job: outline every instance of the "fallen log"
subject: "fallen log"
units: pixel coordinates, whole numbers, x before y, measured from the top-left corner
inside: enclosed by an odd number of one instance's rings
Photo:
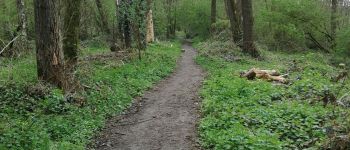
[[[262,79],[266,80],[270,82],[277,82],[285,84],[289,82],[288,81],[285,77],[285,75],[281,75],[278,71],[274,70],[262,70],[254,68],[246,72],[242,72],[240,76],[243,78],[247,78],[249,80],[253,80],[257,78],[258,79]]]

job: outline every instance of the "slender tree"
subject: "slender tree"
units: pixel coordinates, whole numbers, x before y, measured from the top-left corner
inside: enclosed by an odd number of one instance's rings
[[[111,50],[113,51],[117,51],[121,50],[122,46],[123,46],[121,41],[120,41],[122,38],[122,34],[120,33],[122,33],[119,25],[120,19],[120,13],[119,8],[120,4],[120,0],[115,0],[115,6],[116,10],[115,11],[114,22],[114,26],[112,31],[113,33],[112,37],[113,41],[114,44],[111,46]]]
[[[217,0],[212,0],[211,3],[211,33],[214,33],[215,31],[215,27],[212,26],[216,23],[217,11]]]
[[[253,35],[254,35],[253,31],[254,21],[253,15],[252,0],[242,0],[242,7],[243,25],[243,50],[244,52],[249,54],[253,57],[257,58],[261,56],[255,46],[254,41]]]
[[[235,0],[225,0],[225,5],[227,16],[229,17],[230,23],[230,28],[232,33],[232,37],[233,41],[238,45],[241,39],[241,30],[240,25],[241,27],[240,15],[238,18],[237,9],[237,8]]]
[[[100,20],[99,21],[101,30],[104,32],[107,37],[107,42],[108,42],[110,46],[110,50],[112,51],[116,51],[117,50],[117,46],[116,39],[115,39],[113,34],[111,30],[109,25],[108,20],[107,14],[105,8],[104,8],[102,3],[101,0],[95,0],[96,5],[100,18]]]
[[[133,32],[133,36],[135,40],[137,46],[139,57],[140,60],[141,58],[141,50],[143,50],[145,49],[147,45],[146,38],[147,27],[146,26],[147,22],[146,15],[148,15],[144,12],[147,12],[148,8],[146,7],[148,7],[145,0],[134,0],[130,11],[133,11],[132,20],[131,24]]]
[[[80,28],[80,14],[81,0],[65,0],[65,4],[66,8],[64,18],[64,32],[63,47],[65,58],[66,59],[68,63],[67,65],[69,65],[73,66],[77,63],[78,55],[79,38]]]
[[[147,29],[146,42],[149,43],[154,42],[155,38],[154,33],[153,15],[152,9],[152,5],[153,1],[151,0],[147,0],[147,24],[146,22]]]
[[[55,85],[59,87],[64,87],[64,68],[63,53],[61,43],[59,21],[59,16],[58,14],[59,10],[58,6],[59,0],[34,0],[35,23],[36,37],[36,47],[37,69],[38,79]]]
[[[26,49],[28,48],[27,33],[27,19],[25,7],[25,3],[24,0],[17,0],[16,3],[18,15],[18,31],[20,35],[20,37],[19,41],[24,49]]]
[[[177,12],[176,4],[176,0],[165,0],[164,3],[165,1],[166,10],[167,22],[167,26],[166,37],[169,39],[175,37],[176,29],[176,10]]]
[[[331,8],[332,6],[331,17],[331,34],[332,38],[331,45],[331,49],[334,49],[336,46],[336,37],[337,21],[337,16],[336,18],[337,14],[338,4],[338,0],[334,0],[330,1],[332,2]]]
[[[19,49],[22,48],[23,50],[27,50],[28,49],[27,32],[27,25],[25,7],[24,0],[16,0],[16,5],[18,16],[18,24],[16,29],[12,32],[11,33],[9,23],[7,20],[4,26],[4,31],[6,31],[11,38],[11,40],[8,47],[9,51],[7,53],[8,55],[13,56],[19,53]],[[2,1],[3,8],[4,14],[6,11],[6,4],[4,0],[3,3]]]
[[[6,38],[11,38],[12,30],[11,32],[10,22],[8,17],[7,17],[5,18],[4,18],[2,26],[2,31],[3,31]],[[5,0],[0,0],[1,13],[4,14],[6,15],[4,16],[8,15],[8,11],[7,13],[8,8]]]
[[[109,35],[111,32],[110,28],[109,27],[107,16],[106,12],[101,2],[101,0],[95,0],[96,5],[100,18],[100,22],[102,31],[103,31],[107,34]]]
[[[130,9],[131,11],[131,0],[120,0],[120,4],[118,8],[119,12],[119,18],[118,16],[119,22],[119,27],[123,34],[123,39],[125,48],[131,48],[132,41],[131,34],[131,23],[130,19],[131,14]]]

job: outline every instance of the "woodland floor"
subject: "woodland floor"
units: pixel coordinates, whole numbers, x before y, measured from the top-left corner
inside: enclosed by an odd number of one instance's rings
[[[94,144],[94,149],[111,149],[134,150],[150,149],[154,150],[163,149],[171,150],[190,149],[194,150],[199,148],[196,126],[199,119],[199,96],[198,92],[204,78],[204,73],[194,61],[197,54],[196,50],[188,43],[184,43],[183,48],[185,51],[178,62],[178,66],[174,73],[168,78],[160,82],[152,89],[144,94],[144,96],[135,100],[134,104],[127,113],[121,116],[111,118],[101,132],[95,139]]]

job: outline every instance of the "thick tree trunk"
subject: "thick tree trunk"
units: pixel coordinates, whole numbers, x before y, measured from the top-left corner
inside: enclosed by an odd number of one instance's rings
[[[81,0],[65,0],[66,10],[65,9],[64,24],[64,36],[63,43],[64,43],[63,47],[65,58],[68,64],[66,65],[71,66],[75,66],[77,62],[78,56],[79,37],[80,29],[80,14]]]
[[[35,21],[36,39],[36,47],[37,67],[38,79],[42,80],[55,85],[59,87],[63,87],[65,85],[64,80],[64,64],[62,48],[61,43],[59,23],[59,18],[58,11],[59,13],[58,5],[59,7],[58,0],[34,0]]]
[[[241,39],[241,34],[240,23],[241,25],[240,16],[239,18],[237,17],[241,15],[236,14],[238,13],[236,3],[234,0],[225,0],[225,5],[227,16],[229,17],[230,23],[230,27],[232,34],[233,41],[238,45]]]
[[[217,11],[217,0],[211,0],[211,32],[212,34],[215,33],[215,27],[212,26],[216,23]]]
[[[242,39],[242,34],[241,36],[242,32],[242,7],[241,9],[242,4],[242,0],[234,0],[235,4],[235,16],[237,21],[236,26],[238,31],[240,35],[240,39]]]
[[[242,7],[243,25],[243,50],[244,52],[249,54],[253,57],[257,58],[261,56],[255,46],[254,41],[253,34],[254,36],[253,30],[254,22],[253,15],[252,0],[243,0],[242,3]]]
[[[331,45],[331,49],[333,49],[334,50],[336,46],[336,37],[337,21],[337,16],[336,18],[337,14],[338,0],[332,0],[332,5],[331,20],[331,34],[332,38]]]
[[[147,23],[146,22],[147,26],[147,30],[146,41],[147,43],[151,43],[154,42],[155,39],[154,34],[154,27],[153,20],[152,5],[152,0],[147,0],[147,21],[146,19]]]

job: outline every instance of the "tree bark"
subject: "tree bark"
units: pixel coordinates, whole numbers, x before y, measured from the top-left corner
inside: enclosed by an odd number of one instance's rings
[[[26,38],[27,38],[27,25],[26,16],[25,5],[24,0],[17,0],[16,7],[17,5],[18,16],[19,20],[19,24],[18,26],[20,27],[21,31],[21,35]]]
[[[111,50],[113,51],[117,51],[121,50],[123,45],[121,41],[120,41],[122,38],[121,32],[122,33],[119,25],[120,19],[120,13],[119,8],[120,4],[120,0],[115,0],[115,4],[116,8],[115,13],[115,17],[114,26],[112,32],[113,30],[113,34],[112,36],[114,43],[115,44],[111,46]]]
[[[331,8],[332,6],[331,19],[331,33],[332,39],[331,44],[331,48],[333,51],[336,47],[336,37],[337,21],[337,16],[336,18],[337,14],[338,0],[332,0],[332,4]]]
[[[64,37],[63,41],[64,45],[63,46],[64,54],[66,61],[68,64],[66,65],[74,66],[76,65],[78,58],[79,35],[80,31],[80,19],[81,13],[80,15],[81,0],[65,0],[66,10],[65,9],[64,24]]]
[[[96,5],[99,13],[100,19],[102,30],[103,31],[108,35],[111,33],[108,23],[108,21],[106,13],[101,2],[101,0],[95,0]]]
[[[153,19],[152,4],[152,0],[147,0],[147,24],[146,22],[147,26],[147,30],[146,41],[147,43],[151,43],[154,42],[155,39],[154,34],[154,28]]]
[[[252,57],[257,58],[261,56],[255,46],[253,37],[254,33],[253,32],[254,20],[253,15],[252,0],[242,0],[242,7],[243,25],[243,50],[244,52],[250,54]]]
[[[11,38],[11,42],[10,42],[8,47],[9,51],[5,53],[7,54],[5,55],[12,56],[13,56],[19,53],[20,53],[20,49],[23,50],[28,50],[27,31],[27,23],[26,18],[25,5],[24,0],[16,0],[16,5],[18,16],[18,24],[16,29],[12,32],[9,25],[9,21],[7,20],[5,21],[4,28],[5,33]],[[6,7],[5,0],[3,3],[2,1],[3,9],[4,13],[5,13],[7,8]],[[13,39],[17,39],[18,40],[13,40]]]
[[[240,36],[240,39],[242,39],[242,7],[241,9],[242,4],[242,0],[234,0],[235,4],[235,10],[236,14],[235,12],[237,22],[236,26]]]
[[[175,4],[175,0],[165,0],[166,4],[165,4],[167,11],[167,30],[166,35],[167,39],[174,38],[176,33],[176,6],[173,4]]]
[[[9,39],[12,38],[12,33],[9,21],[9,19],[7,18],[3,20],[2,29],[2,30],[5,34],[4,36]],[[4,0],[0,0],[1,9],[1,13],[6,14],[4,15],[8,15],[7,12],[8,8],[6,4],[6,1]]]
[[[139,3],[140,4],[137,4],[134,11],[135,11],[135,18],[133,18],[133,20],[131,24],[132,25],[132,29],[134,34],[134,38],[135,38],[138,50],[140,50],[144,49],[145,45],[144,47],[143,41],[146,40],[143,38],[141,30],[142,30],[141,24],[142,24],[144,19],[145,19],[144,15],[146,14],[140,12],[143,11],[144,11],[142,7],[142,1],[140,0]],[[141,56],[140,54],[139,57]]]
[[[121,32],[123,36],[123,38],[124,48],[131,48],[132,41],[131,34],[131,27],[132,27],[130,18],[131,12],[130,13],[131,5],[131,1],[129,0],[121,0],[119,1],[120,3],[118,9],[118,16],[119,22],[118,20],[119,27],[118,27]]]
[[[238,15],[237,6],[235,0],[225,0],[225,5],[227,16],[229,17],[230,23],[230,28],[232,33],[232,37],[233,41],[238,45],[241,39],[241,30],[240,26],[241,23],[240,18],[241,18],[239,13]]]
[[[102,4],[101,0],[95,0],[96,5],[99,13],[100,18],[101,30],[106,34],[107,38],[107,42],[108,42],[110,46],[110,50],[112,51],[116,51],[117,50],[116,46],[116,42],[114,38],[112,37],[115,35],[112,35],[110,27],[109,27],[107,15],[105,10]]]
[[[62,48],[61,43],[59,21],[59,17],[58,13],[59,11],[58,4],[59,0],[34,0],[35,23],[36,37],[36,47],[37,67],[38,79],[52,84],[62,88],[64,85],[64,65]]]
[[[211,32],[212,34],[215,33],[215,27],[213,26],[216,22],[217,12],[217,0],[211,0]]]

